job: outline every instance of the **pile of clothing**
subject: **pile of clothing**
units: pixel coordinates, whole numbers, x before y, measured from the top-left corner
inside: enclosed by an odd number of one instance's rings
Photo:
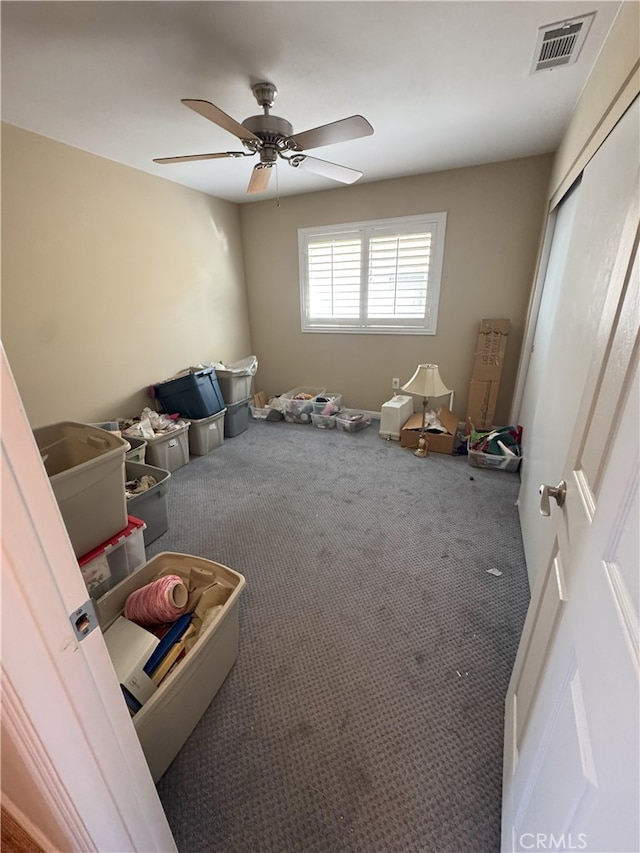
[[[179,414],[161,414],[147,407],[142,412],[139,419],[121,420],[119,423],[121,431],[124,436],[130,436],[145,439],[152,439],[156,437],[176,430],[185,425],[185,421],[181,420]]]
[[[469,450],[485,454],[513,458],[519,458],[521,454],[522,427],[509,425],[484,432],[472,430],[469,437]]]

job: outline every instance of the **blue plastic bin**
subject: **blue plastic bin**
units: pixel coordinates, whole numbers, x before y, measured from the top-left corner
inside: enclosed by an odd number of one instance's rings
[[[179,413],[185,419],[200,419],[209,417],[224,409],[225,405],[214,368],[205,368],[155,385],[155,393],[165,412],[169,414]]]

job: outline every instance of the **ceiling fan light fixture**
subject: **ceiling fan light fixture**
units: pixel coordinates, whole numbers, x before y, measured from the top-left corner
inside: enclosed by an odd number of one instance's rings
[[[268,109],[272,107],[277,96],[277,89],[274,84],[267,82],[260,82],[255,84],[251,87],[255,98],[259,106]]]

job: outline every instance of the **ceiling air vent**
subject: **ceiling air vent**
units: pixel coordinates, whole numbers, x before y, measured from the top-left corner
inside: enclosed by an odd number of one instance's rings
[[[538,32],[538,36],[531,73],[567,65],[575,63],[585,40],[594,17],[595,13],[590,14],[570,19],[541,27]]]

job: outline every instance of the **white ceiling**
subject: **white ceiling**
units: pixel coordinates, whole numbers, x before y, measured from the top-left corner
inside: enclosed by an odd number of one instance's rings
[[[358,2],[243,2],[150,2],[5,2],[1,3],[2,120],[113,160],[236,203],[337,187],[335,182],[279,163],[277,176],[265,194],[248,196],[244,193],[256,158],[217,160],[160,166],[151,162],[156,157],[242,149],[235,137],[180,104],[180,98],[208,99],[238,121],[260,112],[249,87],[260,80],[273,81],[280,91],[272,112],[289,120],[297,132],[359,113],[372,123],[375,135],[314,150],[309,154],[363,171],[361,183],[554,151],[620,3],[583,0],[520,2],[366,0]],[[530,75],[538,27],[594,11],[597,15],[576,65]]]

